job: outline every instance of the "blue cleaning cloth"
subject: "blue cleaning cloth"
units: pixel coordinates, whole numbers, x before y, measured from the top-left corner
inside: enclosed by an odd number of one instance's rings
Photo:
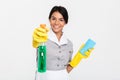
[[[89,49],[94,47],[96,43],[92,40],[90,39],[88,39],[84,46],[80,51],[81,54],[85,55],[85,52]]]

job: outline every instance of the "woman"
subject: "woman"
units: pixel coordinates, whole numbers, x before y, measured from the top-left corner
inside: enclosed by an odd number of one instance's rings
[[[68,13],[66,9],[67,8],[65,8],[61,6],[54,6],[51,10],[51,11],[49,15],[49,20],[51,28],[50,32],[49,30],[49,33],[47,28],[44,28],[40,27],[35,29],[33,37],[33,47],[37,48],[40,42],[45,42],[47,50],[47,58],[46,62],[47,66],[47,71],[45,73],[41,73],[37,72],[36,76],[36,80],[68,80],[68,74],[72,69],[72,68],[69,64],[69,63],[71,60],[71,59],[73,52],[73,47],[72,42],[68,39],[66,37],[63,31],[62,31],[64,27],[68,22]],[[47,33],[47,31],[48,32],[48,36]]]
[[[44,73],[42,73],[36,72],[36,80],[69,80],[68,78],[68,74],[74,67],[78,65],[78,64],[82,59],[83,58],[87,58],[90,54],[93,49],[89,49],[89,50],[85,52],[85,55],[82,55],[79,50],[77,53],[72,60],[71,60],[73,52],[73,46],[72,42],[68,39],[66,37],[63,31],[62,31],[64,27],[68,22],[68,13],[66,9],[67,8],[65,8],[61,6],[54,6],[51,10],[49,16],[49,20],[51,28],[49,32],[48,33],[48,29],[44,27],[39,27],[34,30],[33,39],[33,47],[36,48],[38,47],[41,42],[45,42],[45,43],[47,50],[47,61],[46,59],[47,71]],[[82,48],[84,46],[83,44]]]

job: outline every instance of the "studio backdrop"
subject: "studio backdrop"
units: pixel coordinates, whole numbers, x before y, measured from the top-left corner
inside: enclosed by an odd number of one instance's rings
[[[73,43],[74,48],[74,52],[73,56],[75,55],[81,45],[86,42],[89,38],[93,39],[96,43],[95,47],[89,58],[85,59],[82,60],[79,65],[72,70],[69,75],[70,79],[71,80],[120,80],[120,54],[119,50],[120,42],[120,0],[2,0],[4,1],[0,1],[0,53],[0,80],[34,80],[35,76],[36,66],[36,49],[32,47],[32,36],[34,28],[39,27],[39,24],[44,23],[49,27],[50,27],[48,17],[50,11],[52,7],[56,5],[60,5],[66,7],[68,11],[69,15],[69,20],[67,25],[65,26],[64,31],[68,37]]]

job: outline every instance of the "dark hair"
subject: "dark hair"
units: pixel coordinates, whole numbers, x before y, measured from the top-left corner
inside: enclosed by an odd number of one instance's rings
[[[49,15],[49,19],[50,19],[52,14],[57,11],[62,15],[64,19],[66,24],[68,23],[68,13],[65,7],[59,6],[54,6],[51,10]]]

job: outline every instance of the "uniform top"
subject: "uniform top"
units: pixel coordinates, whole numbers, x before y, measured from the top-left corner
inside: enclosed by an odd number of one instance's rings
[[[47,52],[46,55],[46,62],[47,70],[61,70],[65,69],[68,64],[70,61],[72,57],[73,51],[73,46],[72,42],[68,39],[66,37],[64,33],[63,34],[61,37],[60,41],[59,42],[55,34],[51,29],[48,34],[48,41],[45,43],[46,47],[47,50],[45,51]]]

